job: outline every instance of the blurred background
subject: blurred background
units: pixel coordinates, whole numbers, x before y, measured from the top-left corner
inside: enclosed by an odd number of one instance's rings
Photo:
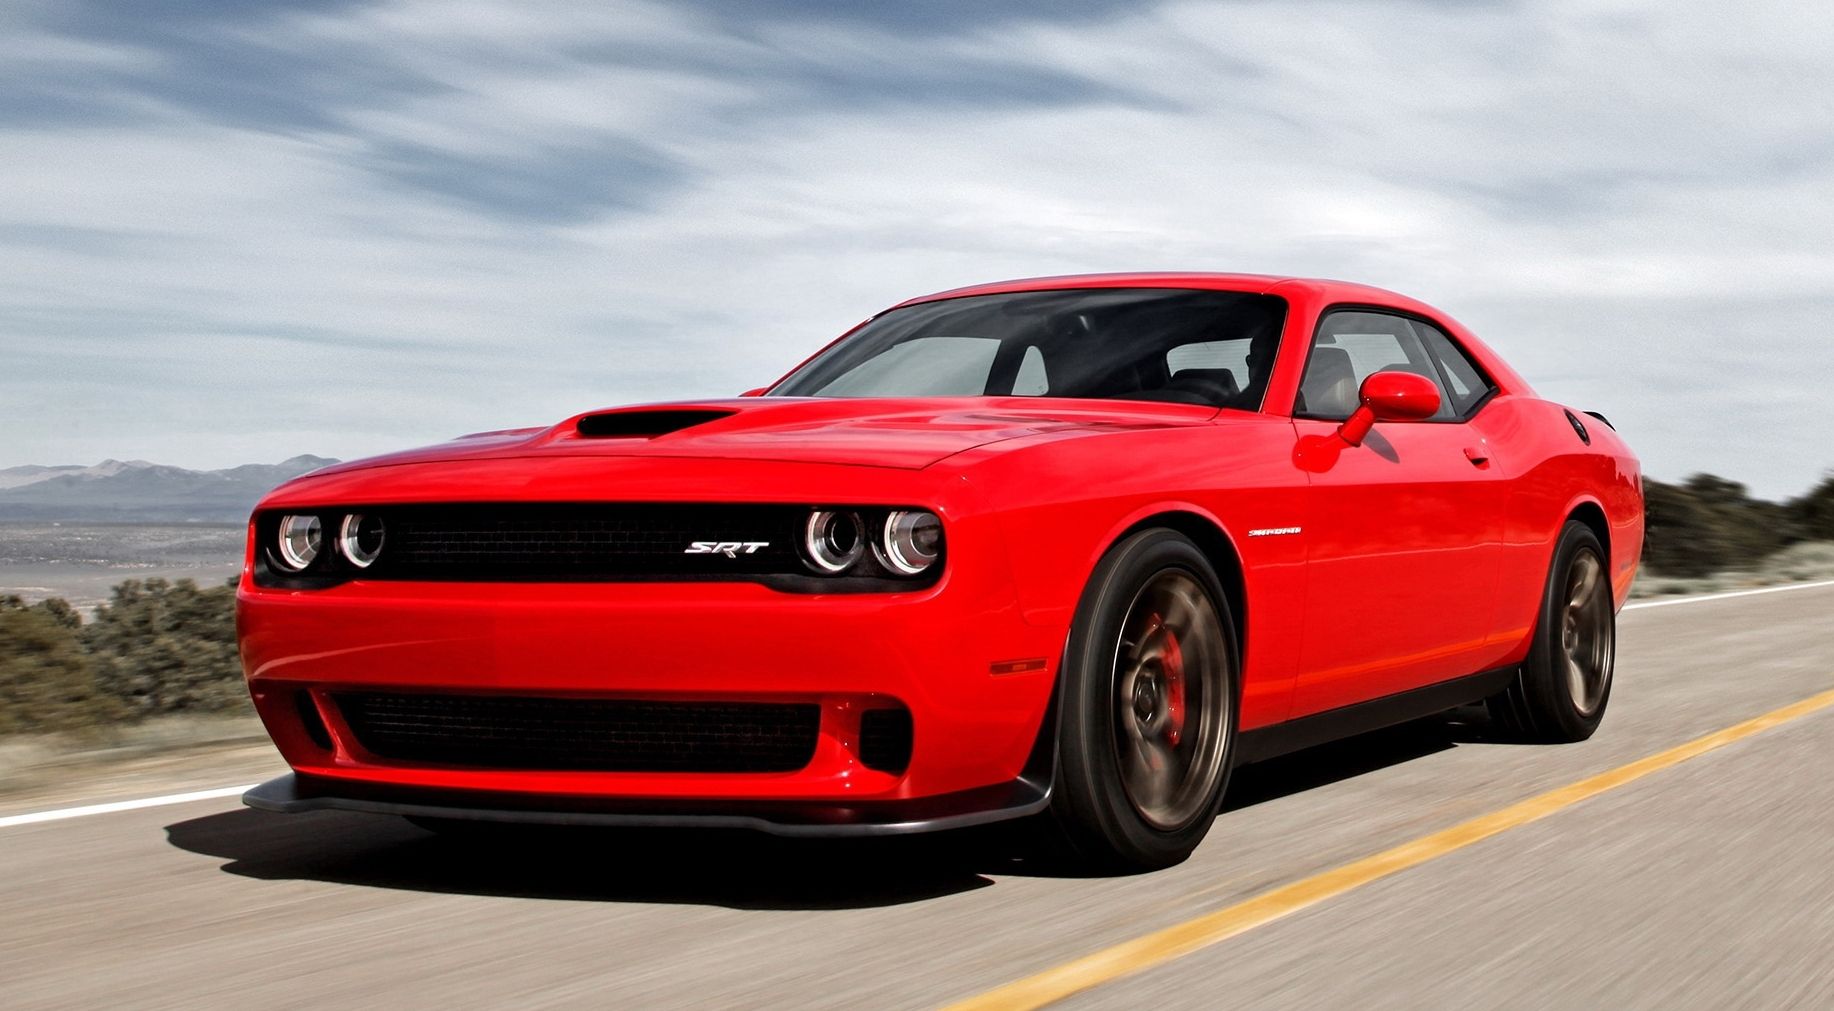
[[[307,2],[14,0],[0,11],[0,395],[6,428],[0,467],[135,460],[215,469],[309,454],[346,459],[481,429],[547,423],[597,405],[734,393],[769,381],[857,320],[913,294],[1009,276],[1172,267],[1324,275],[1389,286],[1435,303],[1480,333],[1548,396],[1611,416],[1659,479],[1721,473],[1774,500],[1801,493],[1832,463],[1817,421],[1833,404],[1827,318],[1834,278],[1834,9],[1822,5],[1634,0],[1247,2],[836,3],[760,0],[528,4],[511,0]]]
[[[71,605],[30,620],[103,668],[212,666],[203,683],[236,679],[223,582],[239,564],[242,519],[265,488],[321,464],[631,401],[725,395],[766,383],[859,319],[915,294],[1002,277],[1110,270],[1207,269],[1331,276],[1385,285],[1439,304],[1485,337],[1547,396],[1610,416],[1646,461],[1655,523],[1644,594],[1834,575],[1833,484],[1822,421],[1833,409],[1834,7],[1708,2],[1008,2],[831,3],[765,0],[529,4],[507,0],[308,0],[304,2],[15,0],[0,15],[0,484],[0,596]],[[118,594],[117,609],[151,609],[179,578],[206,587],[176,613],[218,609],[202,651],[117,638],[115,654],[75,623]],[[242,704],[238,690],[173,691],[117,675],[128,713]],[[138,625],[147,637],[201,634],[156,607]],[[16,635],[0,664],[38,662]]]

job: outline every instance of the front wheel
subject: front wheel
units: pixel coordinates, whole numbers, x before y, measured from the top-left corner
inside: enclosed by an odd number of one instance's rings
[[[1615,657],[1615,609],[1603,548],[1594,532],[1581,522],[1568,521],[1558,539],[1529,656],[1511,686],[1488,701],[1493,718],[1511,737],[1547,743],[1577,742],[1589,738],[1600,724],[1610,696]]]
[[[1188,857],[1207,832],[1220,803],[1233,759],[1238,691],[1238,653],[1230,611],[1212,566],[1193,542],[1173,530],[1155,529],[1132,535],[1110,550],[1098,565],[1078,607],[1063,669],[1056,774],[1049,817],[1061,839],[1086,863],[1109,869],[1143,870],[1172,865]]]

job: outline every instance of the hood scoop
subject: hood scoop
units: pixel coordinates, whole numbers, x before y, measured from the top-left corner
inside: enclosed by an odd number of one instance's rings
[[[666,410],[639,410],[619,411],[585,415],[578,418],[575,427],[578,435],[585,438],[654,438],[730,416],[736,411],[709,409],[670,409]]]

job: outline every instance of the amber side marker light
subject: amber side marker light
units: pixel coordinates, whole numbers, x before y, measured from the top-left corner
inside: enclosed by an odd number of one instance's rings
[[[995,675],[1007,675],[1043,671],[1047,666],[1047,660],[1043,658],[1027,659],[994,662],[990,666],[990,672]]]

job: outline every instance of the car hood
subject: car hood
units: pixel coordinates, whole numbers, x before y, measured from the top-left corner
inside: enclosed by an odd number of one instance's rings
[[[1213,407],[1149,402],[983,398],[860,399],[772,397],[682,402],[607,409],[578,415],[552,427],[481,433],[440,445],[337,465],[314,475],[374,467],[443,461],[539,456],[657,457],[760,460],[920,469],[964,451],[999,442],[1052,433],[1068,434],[1204,424],[1220,413]]]

